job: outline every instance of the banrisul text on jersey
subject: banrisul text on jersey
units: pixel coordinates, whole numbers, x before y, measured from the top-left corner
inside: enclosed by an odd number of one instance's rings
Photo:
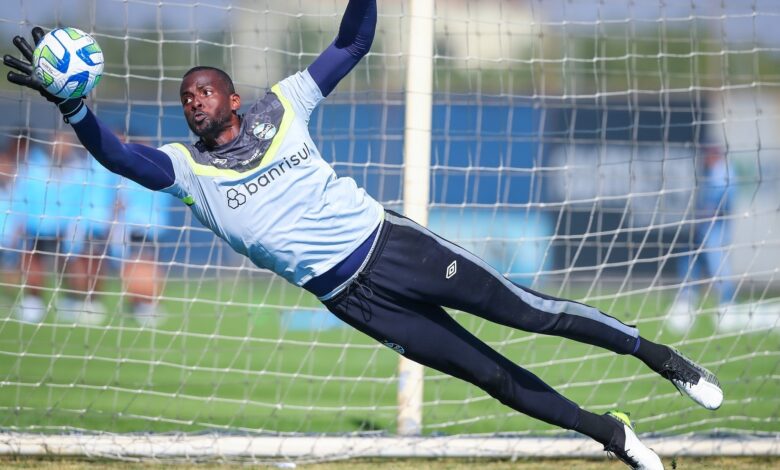
[[[234,194],[244,194],[247,196],[252,196],[282,177],[286,171],[305,163],[309,160],[311,153],[309,146],[304,142],[303,147],[298,152],[283,159],[264,171],[255,178],[239,186],[244,189],[233,188]],[[231,196],[232,195],[228,194],[228,203],[231,208],[237,208],[230,206]],[[234,195],[232,199],[237,197]]]

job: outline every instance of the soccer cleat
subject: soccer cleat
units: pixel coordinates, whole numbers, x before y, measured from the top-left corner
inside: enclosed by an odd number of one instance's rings
[[[716,376],[706,369],[696,364],[673,348],[669,348],[672,356],[663,365],[660,375],[666,378],[683,394],[688,396],[697,403],[707,409],[714,410],[719,408],[723,401],[723,393]]]
[[[669,330],[678,334],[683,334],[687,332],[694,322],[695,307],[688,299],[677,299],[672,305],[664,322],[664,326]]]
[[[605,448],[606,451],[612,454],[635,470],[663,470],[664,468],[661,460],[657,454],[640,442],[634,431],[629,418],[627,414],[617,411],[609,411],[605,416],[615,420],[622,428],[624,432],[623,436],[618,435],[614,436],[612,440]]]
[[[15,309],[15,315],[20,320],[27,323],[41,323],[46,315],[46,306],[44,302],[41,298],[34,296],[28,295],[23,297]]]
[[[753,309],[749,305],[723,304],[718,307],[718,315],[716,323],[716,328],[718,332],[725,333],[732,333],[751,328],[751,315]]]
[[[76,325],[99,325],[103,323],[106,315],[103,306],[89,298],[78,298],[66,295],[62,295],[57,298],[56,304],[58,321]]]
[[[84,299],[84,307],[83,311],[79,317],[79,323],[86,325],[100,325],[104,323],[106,316],[106,311],[102,304],[99,303],[90,298]]]
[[[153,328],[159,325],[164,318],[164,313],[156,302],[135,302],[131,308],[132,314],[138,324],[143,327]]]

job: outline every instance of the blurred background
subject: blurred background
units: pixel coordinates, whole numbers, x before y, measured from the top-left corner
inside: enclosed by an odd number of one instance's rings
[[[734,227],[734,273],[747,281],[772,282],[778,255],[776,244],[754,244],[774,228],[774,196],[777,175],[776,140],[778,35],[771,26],[779,14],[773,2],[705,1],[674,5],[651,1],[631,2],[568,1],[470,2],[439,1],[436,8],[432,209],[484,207],[548,213],[522,225],[548,239],[553,232],[586,233],[591,206],[605,215],[601,232],[622,226],[652,228],[654,239],[680,229],[666,225],[693,218],[697,161],[714,146],[728,157],[736,212],[745,216]],[[95,35],[106,55],[106,74],[90,103],[103,119],[124,134],[157,144],[190,139],[176,99],[180,76],[194,64],[216,65],[232,74],[245,101],[256,98],[277,81],[307,66],[334,38],[344,5],[336,1],[298,2],[292,10],[286,2],[205,2],[186,7],[176,3],[46,0],[38,3],[20,2],[7,7],[0,23],[4,35],[28,34],[31,26],[77,25]],[[408,20],[403,2],[381,4],[379,31],[370,55],[313,117],[312,129],[324,153],[341,174],[355,177],[374,197],[391,206],[401,201],[400,169],[403,132],[403,94]],[[544,267],[563,269],[611,262],[598,257],[639,261],[634,267],[653,277],[659,261],[641,262],[641,258],[660,256],[648,246],[631,248],[623,238],[614,241],[609,256],[598,249],[609,243],[567,242],[534,248],[549,254]],[[1,120],[7,134],[34,121],[36,133],[58,128],[58,118],[45,103],[30,99],[3,83],[6,112]],[[517,275],[538,272],[540,259],[525,266],[506,265],[503,270]],[[170,207],[172,226],[178,227],[186,210]],[[598,168],[593,178],[583,178],[583,168]],[[524,229],[497,222],[511,232]],[[579,253],[568,253],[566,246],[577,246]],[[200,249],[186,256],[206,256]],[[216,264],[241,262],[232,258]]]
[[[588,408],[605,411],[617,405],[630,408],[645,432],[661,434],[776,435],[780,430],[778,270],[780,263],[780,28],[780,3],[768,0],[618,1],[582,0],[440,0],[435,3],[429,227],[477,253],[511,279],[547,293],[593,304],[626,322],[639,325],[646,336],[675,345],[717,372],[728,394],[725,406],[711,415],[672,399],[677,393],[631,361],[591,348],[496,327],[455,311],[456,318],[495,347]],[[0,315],[0,428],[31,431],[85,430],[89,431],[394,432],[396,357],[324,314],[313,297],[251,265],[196,222],[185,205],[164,194],[154,194],[107,173],[88,158],[50,104],[3,81],[0,85],[0,138],[4,141],[1,210],[4,316]],[[178,92],[181,75],[193,65],[216,65],[232,75],[245,105],[262,96],[274,83],[305,67],[335,38],[345,0],[156,2],[135,0],[43,0],[3,5],[0,27],[9,54],[13,35],[29,36],[30,27],[74,26],[93,34],[105,52],[105,77],[87,102],[124,139],[155,145],[193,140],[181,115]],[[403,200],[406,66],[418,45],[410,43],[408,2],[379,0],[379,25],[372,51],[312,115],[310,130],[325,159],[389,208],[400,210]],[[424,434],[501,433],[552,434],[557,432],[504,408],[479,391],[427,370],[424,417]]]

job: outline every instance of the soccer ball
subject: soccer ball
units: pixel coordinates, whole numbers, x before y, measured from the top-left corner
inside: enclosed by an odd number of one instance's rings
[[[35,48],[33,55],[34,76],[43,86],[47,92],[58,97],[67,99],[80,98],[90,92],[99,82],[102,76],[104,62],[101,48],[92,36],[76,28],[68,27],[55,29],[46,34]]]

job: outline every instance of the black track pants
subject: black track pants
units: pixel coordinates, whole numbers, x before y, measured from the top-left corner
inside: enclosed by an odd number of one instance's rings
[[[388,211],[373,250],[364,268],[346,289],[324,303],[331,312],[350,325],[417,362],[476,385],[509,407],[546,422],[570,429],[577,423],[579,407],[558,393],[533,374],[510,361],[460,326],[442,307],[452,308],[477,315],[493,322],[526,331],[560,336],[602,347],[621,354],[632,353],[639,337],[637,330],[591,307],[576,302],[550,297],[514,284],[473,254],[427,230],[409,219]]]

